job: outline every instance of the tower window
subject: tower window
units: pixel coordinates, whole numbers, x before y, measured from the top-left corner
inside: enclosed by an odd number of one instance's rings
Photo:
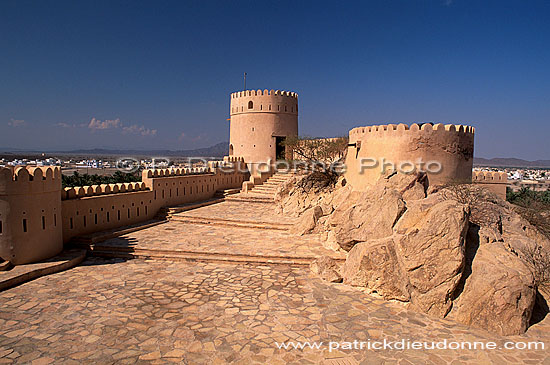
[[[280,111],[280,105],[278,105],[278,111]]]
[[[248,105],[248,109],[253,109],[253,102],[251,101],[249,101]]]
[[[244,106],[242,106],[241,109],[241,111],[244,111]]]
[[[285,104],[285,112],[287,112],[287,106]]]
[[[252,127],[252,131],[256,130],[254,129],[256,128]]]
[[[270,104],[268,109],[271,110],[271,106]]]
[[[264,105],[260,105],[260,110],[262,110],[263,106]]]

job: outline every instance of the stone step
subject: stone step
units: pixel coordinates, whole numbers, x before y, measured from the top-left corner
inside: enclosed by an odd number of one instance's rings
[[[168,208],[169,214],[171,215],[185,211],[202,207],[222,202],[224,201],[224,198],[214,198],[209,200],[198,202],[180,205],[178,206]]]
[[[203,262],[215,262],[241,264],[249,263],[260,264],[273,264],[290,265],[309,266],[317,257],[294,257],[286,256],[231,254],[225,253],[209,253],[192,251],[176,250],[164,250],[129,247],[116,247],[97,245],[92,245],[87,248],[90,255],[101,257],[129,258],[167,260],[172,261]],[[345,259],[336,259],[337,262],[343,263]]]
[[[114,229],[97,232],[90,234],[83,235],[72,238],[70,244],[92,244],[98,242],[100,242],[123,235],[137,231],[155,226],[161,224],[167,223],[169,220],[151,220],[143,222],[132,225],[120,227]]]
[[[214,197],[215,198],[222,198],[231,195],[239,193],[241,190],[237,188],[233,189],[231,189],[219,190],[215,192]]]
[[[260,186],[256,186],[250,191],[253,192],[263,192],[273,194],[278,190],[276,188],[266,187],[262,185],[258,185]]]
[[[176,221],[185,223],[224,226],[243,228],[265,229],[272,230],[277,230],[288,231],[292,225],[290,224],[266,222],[255,221],[237,220],[226,219],[206,217],[200,217],[185,215],[174,215],[171,219],[171,221]]]
[[[274,204],[275,202],[273,197],[268,195],[264,196],[254,195],[256,196],[251,196],[247,194],[246,196],[244,195],[231,196],[224,199],[227,201],[244,202],[253,203],[270,204]]]

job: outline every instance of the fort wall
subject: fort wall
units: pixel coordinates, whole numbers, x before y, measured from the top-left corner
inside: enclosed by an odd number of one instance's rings
[[[427,124],[419,125],[391,124],[353,128],[349,133],[349,144],[346,159],[347,169],[345,175],[348,182],[357,190],[365,190],[376,182],[385,170],[392,170],[390,163],[398,170],[405,172],[415,169],[426,169],[430,184],[443,184],[453,182],[472,182],[472,175],[474,140],[474,127],[459,125]]]
[[[485,188],[494,193],[503,199],[506,199],[506,192],[508,181],[508,177],[506,172],[499,172],[477,171],[473,171],[472,182],[481,186]]]
[[[196,169],[173,169],[143,170],[141,183],[108,184],[61,189],[61,174],[59,168],[31,168],[19,167],[15,169],[0,168],[0,257],[16,264],[34,262],[54,256],[62,250],[64,244],[77,236],[134,224],[153,219],[163,207],[172,206],[204,200],[212,198],[217,190],[240,187],[249,176],[242,158],[231,157],[222,162],[211,162],[208,168]]]
[[[247,164],[251,167],[258,163],[277,160],[277,137],[298,136],[298,95],[293,92],[274,90],[247,90],[239,92],[232,93],[230,100],[230,148],[229,155],[243,157]]]
[[[15,264],[19,264],[36,261],[56,255],[62,250],[62,226],[61,189],[62,185],[60,168],[36,167],[30,168],[18,167],[16,168],[0,168],[0,257]]]

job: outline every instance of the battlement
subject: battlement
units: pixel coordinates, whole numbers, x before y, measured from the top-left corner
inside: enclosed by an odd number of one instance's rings
[[[260,96],[283,96],[290,97],[296,99],[298,98],[298,94],[294,92],[277,90],[270,90],[264,89],[266,90],[248,90],[231,93],[231,99],[235,99],[243,97],[247,97],[247,98],[251,97]]]
[[[59,167],[46,167],[24,166],[18,166],[14,167],[0,167],[0,195],[15,194],[29,194],[41,192],[46,192],[61,189],[61,171]]]
[[[181,176],[203,174],[208,174],[212,173],[211,169],[208,167],[204,168],[182,168],[160,169],[148,169],[142,171],[142,178],[151,178],[168,177]]]
[[[243,157],[229,156],[224,156],[224,162],[244,162],[244,158]]]
[[[372,133],[373,134],[377,133],[384,134],[396,132],[397,133],[401,133],[408,132],[412,133],[425,131],[426,132],[432,132],[434,131],[440,133],[449,132],[463,134],[475,134],[475,128],[471,126],[465,125],[444,124],[440,123],[436,124],[428,123],[420,124],[414,123],[409,126],[401,123],[402,124],[373,125],[375,126],[356,127],[350,130],[349,135],[350,139],[356,140],[357,139],[364,135]]]
[[[474,183],[497,184],[507,184],[508,176],[506,172],[502,172],[480,171],[473,171],[472,176],[472,180]]]
[[[132,192],[143,191],[149,190],[145,183],[141,182],[136,182],[134,183],[129,183],[107,184],[96,185],[79,187],[69,188],[64,188],[62,195],[62,200],[76,199],[80,198],[103,195],[124,193],[128,192]]]

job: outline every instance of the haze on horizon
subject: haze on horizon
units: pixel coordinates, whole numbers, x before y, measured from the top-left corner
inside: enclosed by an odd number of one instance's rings
[[[550,3],[541,0],[517,1],[434,0],[342,2],[332,1],[179,1],[148,2],[140,1],[48,2],[7,0],[0,3],[0,65],[2,72],[0,91],[0,148],[59,150],[100,148],[123,149],[190,149],[206,147],[228,140],[229,93],[243,89],[242,72],[248,72],[247,89],[286,89],[299,93],[300,113],[300,134],[314,136],[344,136],[352,127],[372,124],[430,122],[471,124],[476,127],[476,157],[516,157],[530,160],[550,159],[547,142],[550,131]]]

